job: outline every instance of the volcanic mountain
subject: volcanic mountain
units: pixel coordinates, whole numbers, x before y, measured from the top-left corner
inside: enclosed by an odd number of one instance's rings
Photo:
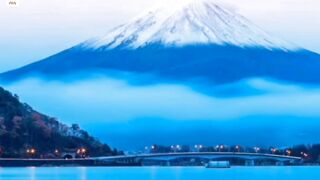
[[[108,32],[105,36],[94,38],[40,61],[0,75],[1,80],[11,81],[31,76],[37,76],[55,78],[78,72],[89,72],[112,71],[142,74],[149,74],[171,80],[177,80],[204,79],[210,82],[219,84],[234,82],[243,79],[260,77],[298,83],[320,83],[320,55],[304,49],[273,36],[264,31],[244,17],[216,2],[211,0],[193,0],[184,1],[177,5],[172,5],[156,8],[135,19]]]

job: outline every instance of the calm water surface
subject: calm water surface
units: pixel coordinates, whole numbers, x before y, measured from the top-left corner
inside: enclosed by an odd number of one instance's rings
[[[0,168],[0,180],[199,180],[257,180],[278,180],[282,179],[289,180],[316,180],[320,179],[320,167],[234,167],[230,169],[207,169],[200,167],[154,167],[123,168],[90,168],[82,167],[76,168],[71,168]]]

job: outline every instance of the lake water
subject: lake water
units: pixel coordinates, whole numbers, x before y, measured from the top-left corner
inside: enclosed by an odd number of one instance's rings
[[[208,169],[201,167],[150,167],[124,168],[86,167],[54,168],[0,168],[0,180],[203,180],[278,180],[282,179],[289,180],[318,180],[320,177],[320,167],[233,167],[230,169]]]

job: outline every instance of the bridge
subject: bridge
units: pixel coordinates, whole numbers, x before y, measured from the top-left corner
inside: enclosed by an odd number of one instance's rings
[[[275,163],[275,165],[294,164],[300,163],[302,160],[302,158],[298,157],[270,154],[252,153],[230,152],[187,152],[183,153],[164,153],[150,154],[130,155],[124,156],[104,157],[90,158],[101,163],[105,163],[126,164],[143,164],[143,162],[150,161],[166,162],[169,167],[171,162],[181,159],[201,159],[206,161],[215,160],[220,160],[224,159],[225,160],[236,159],[244,161],[246,166],[252,166],[256,165],[256,162],[263,161],[271,161]]]
[[[230,161],[233,166],[232,162],[236,162],[240,161],[243,163],[235,165],[244,165],[248,166],[261,165],[293,165],[302,163],[303,159],[299,157],[269,154],[253,153],[243,153],[239,152],[235,153],[231,152],[187,152],[185,153],[169,153],[147,154],[120,156],[99,157],[95,157],[82,159],[40,159],[13,159],[8,158],[4,159],[0,158],[0,167],[9,167],[48,166],[66,166],[70,165],[89,166],[136,166],[161,165],[165,166],[186,165],[203,165],[211,160],[217,160]],[[181,162],[187,163],[182,165]],[[268,163],[262,163],[260,162],[270,162]],[[274,164],[270,164],[271,161]]]

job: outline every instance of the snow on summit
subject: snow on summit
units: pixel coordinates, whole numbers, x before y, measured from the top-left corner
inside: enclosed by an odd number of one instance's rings
[[[104,36],[93,39],[85,42],[82,46],[95,49],[103,47],[109,49],[120,47],[131,48],[133,49],[146,46],[147,44],[159,43],[166,46],[179,46],[203,44],[210,44],[221,45],[226,44],[244,47],[262,47],[270,49],[282,49],[286,50],[297,49],[294,45],[270,35],[261,29],[244,17],[225,7],[215,0],[179,0],[155,8],[141,16],[134,19],[133,21],[118,27],[109,32]]]

